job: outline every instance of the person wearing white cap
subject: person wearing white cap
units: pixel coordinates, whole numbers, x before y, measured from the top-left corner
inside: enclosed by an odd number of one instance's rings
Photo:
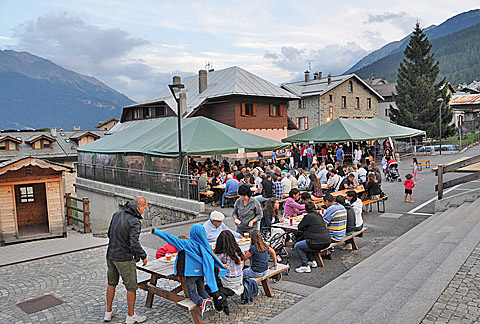
[[[232,230],[226,225],[223,222],[224,218],[225,218],[224,214],[218,211],[212,211],[210,215],[210,219],[206,221],[203,225],[205,229],[207,234],[207,238],[209,243],[215,243],[220,233],[225,230],[229,230],[236,238],[240,237],[240,234]]]

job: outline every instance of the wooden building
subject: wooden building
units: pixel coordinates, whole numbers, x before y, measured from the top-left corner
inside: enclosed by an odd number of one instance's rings
[[[61,236],[66,234],[62,176],[63,172],[70,172],[74,170],[67,166],[31,157],[24,157],[0,163],[0,244],[22,241],[55,236]]]
[[[199,116],[203,116],[256,135],[279,141],[287,136],[287,129],[297,129],[296,125],[287,115],[288,102],[299,98],[295,95],[264,79],[234,65],[233,67],[215,71],[200,70],[198,75],[188,77],[183,80],[184,87],[178,94],[181,112],[181,116],[185,118]],[[112,133],[121,130],[136,122],[161,118],[174,118],[177,114],[177,103],[168,88],[146,102],[124,107],[120,122],[108,132]],[[173,83],[182,83],[181,77],[174,77]]]

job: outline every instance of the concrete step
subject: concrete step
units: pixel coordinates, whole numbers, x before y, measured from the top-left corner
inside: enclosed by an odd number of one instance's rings
[[[480,240],[480,199],[472,203],[465,204],[457,208],[452,208],[443,213],[437,213],[382,249],[285,312],[274,318],[269,323],[285,322],[298,324],[303,323],[311,323],[313,318],[318,318],[323,323],[401,323],[418,323],[428,311],[454,275]]]

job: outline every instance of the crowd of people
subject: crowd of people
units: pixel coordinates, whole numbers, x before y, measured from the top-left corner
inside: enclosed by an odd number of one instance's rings
[[[190,158],[189,165],[191,180],[214,206],[225,207],[227,197],[238,196],[233,205],[232,215],[236,229],[231,229],[224,223],[225,215],[219,211],[213,211],[203,226],[198,224],[192,226],[189,237],[178,237],[157,229],[151,231],[168,243],[157,250],[157,258],[176,252],[175,274],[185,276],[187,289],[191,299],[201,308],[202,314],[215,310],[229,313],[227,297],[240,294],[242,303],[252,302],[257,293],[256,281],[250,279],[264,276],[269,266],[269,256],[274,268],[277,264],[277,255],[266,241],[274,223],[304,215],[297,228],[302,234],[297,235],[294,248],[301,262],[294,270],[299,273],[307,273],[317,266],[313,253],[328,248],[332,242],[341,242],[345,237],[363,229],[363,199],[378,199],[381,192],[382,175],[386,172],[385,166],[382,171],[375,165],[373,148],[360,144],[354,146],[348,145],[292,145],[290,149],[282,152],[273,152],[269,159],[258,153],[256,161],[247,161],[243,164],[238,161],[231,165],[225,160],[221,162],[208,159],[201,163]],[[119,277],[123,278],[128,290],[127,296],[129,307],[127,322],[144,321],[145,317],[136,315],[131,304],[134,299],[133,293],[137,288],[133,272],[134,266],[124,267],[123,262],[130,261],[138,255],[146,265],[146,255],[138,241],[140,230],[139,220],[147,205],[145,198],[139,197],[113,216],[109,231],[110,242],[107,253],[108,279],[106,321],[111,319],[113,298]],[[413,202],[412,190],[417,181],[416,174],[417,163],[414,159],[414,175],[407,175],[405,185],[405,202],[408,194]],[[389,144],[385,141],[382,161],[390,161],[394,158]],[[252,240],[249,249],[243,252],[236,241],[248,236]],[[364,191],[358,195],[354,189],[363,185]],[[334,195],[330,193],[344,189],[343,195]],[[123,226],[123,217],[127,217],[127,231]],[[351,244],[344,244],[341,249],[352,249]],[[323,207],[318,207],[315,201],[323,200]],[[130,236],[130,241],[126,242],[126,236]],[[244,266],[248,259],[249,267]]]

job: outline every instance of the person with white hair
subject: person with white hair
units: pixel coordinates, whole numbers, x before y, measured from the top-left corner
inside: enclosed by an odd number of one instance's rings
[[[225,218],[224,214],[218,211],[212,211],[210,215],[210,219],[206,221],[203,225],[206,231],[208,243],[212,243],[216,242],[217,238],[223,230],[227,230],[231,232],[237,238],[242,236],[240,234],[232,230],[226,225],[222,222]]]
[[[283,196],[287,198],[292,187],[291,186],[291,182],[288,178],[289,174],[288,172],[282,172],[282,181],[281,179],[282,187]]]

